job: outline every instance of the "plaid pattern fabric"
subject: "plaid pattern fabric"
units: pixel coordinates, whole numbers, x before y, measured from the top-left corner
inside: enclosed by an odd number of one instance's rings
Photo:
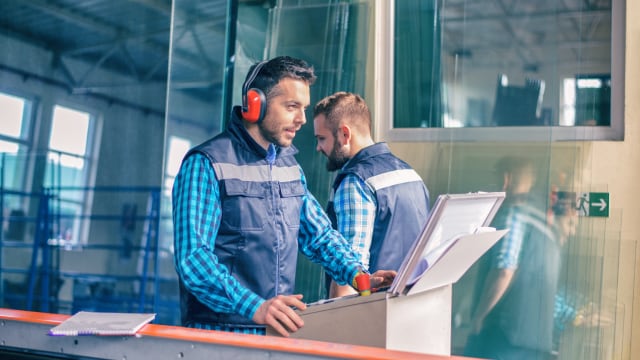
[[[517,269],[522,245],[522,240],[525,235],[527,225],[517,221],[517,212],[511,212],[507,219],[507,227],[509,228],[509,232],[504,237],[500,243],[497,255],[495,259],[494,266],[499,269]]]
[[[528,207],[514,207],[509,213],[506,221],[506,225],[510,230],[501,241],[494,263],[494,267],[498,269],[508,269],[517,270],[520,259],[523,241],[530,227],[535,227],[542,231],[546,236],[555,237],[553,230],[547,223],[543,213],[538,210]],[[556,331],[562,331],[568,321],[572,320],[576,315],[576,311],[575,307],[567,297],[559,293],[555,295],[554,312],[554,323]]]
[[[552,226],[549,226],[546,221],[546,214],[542,211],[533,206],[522,205],[512,207],[506,219],[506,227],[510,230],[501,241],[499,249],[494,266],[500,269],[516,269],[518,266],[523,244],[523,239],[526,238],[531,231],[535,231],[550,239],[556,239],[556,234]]]
[[[174,183],[172,202],[173,201],[175,262],[179,274],[183,282],[200,301],[216,311],[238,313],[248,318],[252,318],[254,313],[264,300],[243,286],[230,275],[228,269],[219,263],[214,252],[216,236],[219,228],[221,213],[219,198],[219,186],[210,163],[204,155],[196,154],[186,159]]]
[[[211,164],[203,154],[195,153],[185,160],[175,180],[172,196],[174,231],[175,262],[177,272],[185,285],[201,302],[217,312],[236,313],[250,319],[265,300],[239,283],[229,272],[227,268],[219,263],[214,252],[216,238],[220,223],[221,215],[219,185]],[[321,264],[338,279],[347,282],[354,278],[361,266],[356,254],[351,251],[339,233],[331,228],[331,223],[318,202],[308,191],[304,196],[300,222],[299,250],[315,262]],[[217,327],[207,324],[195,324],[194,327],[206,328],[246,333],[261,333],[261,328],[229,328]],[[306,189],[306,181],[301,169],[301,179]]]
[[[338,221],[338,230],[347,240],[351,245],[352,249],[358,253],[364,266],[368,269],[370,256],[370,249],[373,233],[373,228],[376,212],[376,204],[375,197],[372,190],[359,177],[350,174],[345,177],[336,191],[334,198],[334,209],[336,213]]]

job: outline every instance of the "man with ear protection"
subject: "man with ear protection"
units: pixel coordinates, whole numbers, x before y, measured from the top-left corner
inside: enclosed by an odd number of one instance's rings
[[[327,272],[343,284],[357,286],[353,279],[366,270],[344,238],[331,227],[330,220],[307,188],[304,174],[294,156],[298,152],[292,144],[297,131],[306,123],[305,110],[310,104],[310,86],[316,79],[313,68],[303,60],[282,56],[252,66],[243,86],[243,104],[233,108],[227,128],[220,134],[191,149],[185,156],[174,184],[172,196],[174,228],[175,264],[180,283],[182,324],[189,327],[265,335],[268,325],[285,337],[303,326],[303,321],[293,308],[304,310],[306,306],[300,294],[293,294],[298,251],[325,268]],[[382,270],[371,276],[372,287],[390,285],[396,272]]]
[[[314,132],[317,142],[316,150],[327,156],[327,170],[337,172],[327,211],[335,228],[346,238],[360,255],[363,263],[372,272],[381,269],[399,269],[405,256],[417,238],[427,220],[430,203],[428,191],[419,174],[404,161],[393,155],[386,143],[374,143],[371,134],[371,121],[370,112],[364,99],[355,93],[338,92],[321,100],[314,106]],[[330,283],[329,297],[342,296],[354,293],[353,287],[340,286],[334,281]]]

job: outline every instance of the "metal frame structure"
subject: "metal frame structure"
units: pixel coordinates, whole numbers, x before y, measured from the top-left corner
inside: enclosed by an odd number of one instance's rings
[[[56,187],[44,188],[39,193],[28,193],[6,189],[0,180],[0,205],[4,204],[4,197],[8,195],[33,198],[39,203],[36,217],[20,217],[0,215],[0,223],[7,221],[16,221],[33,224],[35,230],[32,240],[24,238],[20,241],[5,239],[4,231],[0,232],[0,298],[5,306],[9,305],[17,309],[51,312],[74,312],[90,305],[90,310],[101,309],[100,299],[89,296],[84,302],[74,296],[71,304],[61,301],[59,295],[60,285],[58,279],[69,279],[80,282],[129,282],[137,285],[137,294],[131,297],[116,297],[118,304],[127,306],[117,308],[113,303],[108,310],[127,312],[140,312],[149,311],[156,312],[177,307],[177,293],[175,298],[169,296],[167,300],[160,290],[163,282],[175,281],[174,278],[163,278],[160,274],[158,241],[160,221],[160,199],[161,189],[156,187]],[[59,240],[61,234],[53,234],[54,229],[60,229],[60,223],[63,219],[73,217],[84,220],[122,222],[122,214],[99,215],[95,214],[68,215],[60,213],[60,207],[56,205],[61,199],[62,191],[103,192],[122,192],[149,195],[148,207],[145,213],[137,216],[132,220],[144,223],[143,236],[139,246],[133,246],[127,250],[138,254],[138,273],[129,275],[117,275],[61,270],[61,251],[80,251],[88,253],[96,251],[119,252],[124,250],[122,244],[102,244],[88,243],[72,247]],[[11,250],[20,248],[31,252],[29,264],[25,267],[8,266],[4,258]],[[26,284],[24,291],[9,288],[6,281],[6,274],[24,274]],[[174,314],[174,319],[164,320],[170,323],[178,320]],[[165,314],[173,314],[173,311],[161,311]]]

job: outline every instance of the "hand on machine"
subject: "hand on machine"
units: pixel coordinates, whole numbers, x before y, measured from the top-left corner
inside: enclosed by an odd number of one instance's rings
[[[359,292],[360,296],[367,296],[381,288],[389,287],[391,285],[397,274],[397,272],[392,270],[377,270],[374,274],[370,274],[363,272],[359,272],[354,279],[352,286]]]

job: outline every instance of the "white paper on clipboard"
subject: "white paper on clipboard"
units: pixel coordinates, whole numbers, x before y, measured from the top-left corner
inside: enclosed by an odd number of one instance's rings
[[[451,194],[439,195],[426,223],[418,238],[404,260],[393,283],[388,291],[393,295],[407,294],[410,288],[415,285],[419,278],[430,272],[431,268],[440,261],[443,256],[449,253],[454,246],[459,243],[462,238],[468,235],[479,235],[485,231],[491,232],[488,227],[496,214],[505,197],[505,192],[485,192],[483,193]],[[468,267],[463,267],[465,272],[472,263]]]

